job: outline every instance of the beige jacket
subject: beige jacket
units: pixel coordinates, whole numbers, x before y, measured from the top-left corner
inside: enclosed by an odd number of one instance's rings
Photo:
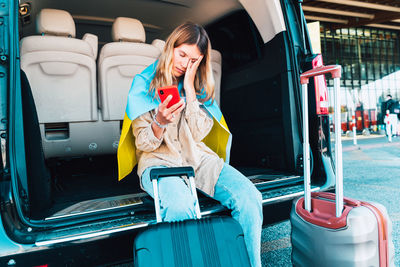
[[[138,161],[138,174],[140,178],[146,168],[153,166],[166,166],[171,167],[192,166],[195,171],[195,175],[196,187],[211,196],[214,196],[214,188],[224,164],[224,160],[203,143],[202,141],[210,131],[213,125],[213,119],[205,109],[201,108],[199,101],[194,101],[186,106],[179,116],[176,117],[174,122],[168,125],[163,135],[160,140],[155,136],[151,127],[155,110],[143,114],[132,122],[132,130],[135,137],[136,153]]]

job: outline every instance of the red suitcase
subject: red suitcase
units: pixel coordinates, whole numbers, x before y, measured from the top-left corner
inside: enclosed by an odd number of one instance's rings
[[[294,266],[322,266],[327,267],[332,266],[394,266],[394,248],[391,235],[392,225],[385,208],[379,204],[372,204],[343,197],[342,152],[340,127],[335,127],[335,162],[336,194],[326,193],[311,193],[310,182],[310,156],[308,140],[308,110],[307,89],[308,79],[313,76],[331,73],[334,79],[335,101],[335,125],[340,125],[340,66],[323,66],[306,72],[301,75],[303,106],[303,136],[304,170],[305,196],[294,201],[290,217],[292,228],[291,240],[292,244],[292,262]]]

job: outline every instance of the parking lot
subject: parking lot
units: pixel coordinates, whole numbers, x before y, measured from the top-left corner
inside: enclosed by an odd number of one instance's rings
[[[344,193],[345,196],[362,200],[379,202],[387,207],[390,218],[393,224],[393,238],[395,249],[395,266],[400,266],[400,205],[398,205],[400,197],[400,137],[394,137],[392,143],[388,143],[387,138],[382,136],[375,139],[373,135],[372,138],[365,138],[358,140],[358,145],[354,146],[351,139],[343,140],[343,159]],[[271,226],[263,230],[262,243],[262,258],[263,266],[291,266],[290,255],[291,255],[290,232],[290,224],[288,220]]]

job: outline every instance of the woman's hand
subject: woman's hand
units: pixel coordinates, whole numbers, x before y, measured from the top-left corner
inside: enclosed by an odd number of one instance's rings
[[[184,100],[182,99],[177,103],[168,108],[167,107],[172,98],[172,95],[169,95],[165,100],[164,102],[160,103],[158,108],[158,112],[156,115],[156,119],[160,124],[165,125],[172,122],[173,121],[175,117],[179,116],[185,106]]]
[[[194,84],[194,82],[198,67],[203,58],[203,54],[194,62],[191,61],[193,60],[189,60],[188,66],[187,66],[184,79],[184,88],[186,96],[186,100],[188,104],[189,103],[195,100],[196,100],[196,94]]]
[[[180,101],[169,108],[167,108],[168,103],[172,100],[172,95],[169,95],[165,100],[165,101],[159,104],[157,115],[156,113],[155,119],[158,123],[162,125],[166,125],[174,120],[176,116],[179,116],[185,106],[184,100],[182,98]],[[159,127],[154,121],[151,125],[154,134],[159,140],[162,136],[164,131],[164,128]]]

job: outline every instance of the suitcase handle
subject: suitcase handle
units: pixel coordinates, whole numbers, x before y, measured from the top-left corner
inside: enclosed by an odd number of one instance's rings
[[[312,77],[324,74],[331,73],[333,79],[334,78],[340,78],[341,76],[341,66],[339,65],[330,65],[326,66],[321,66],[307,71],[301,74],[300,79],[301,84],[308,84],[310,76],[311,77]]]
[[[340,89],[341,65],[329,65],[315,68],[311,70],[307,71],[300,75],[300,81],[302,85],[302,104],[303,140],[303,162],[305,194],[305,202],[304,206],[307,211],[311,212],[311,195],[310,160],[308,113],[308,94],[307,87],[310,77],[322,75],[330,72],[334,80],[334,107],[335,139],[335,177],[336,183],[335,187],[336,197],[336,217],[341,217],[343,209],[343,196],[342,151],[341,139],[340,104]]]
[[[153,180],[154,179],[158,179],[164,177],[176,175],[174,176],[181,176],[194,177],[194,171],[192,167],[188,166],[189,167],[179,167],[159,168],[155,168],[150,170],[150,178],[152,182]]]
[[[312,192],[311,195],[313,197],[319,197],[331,200],[336,200],[335,195],[334,193],[322,192]],[[345,202],[350,206],[356,207],[361,206],[361,201],[353,199],[346,197],[344,197],[344,202]]]
[[[187,176],[189,180],[189,186],[192,194],[195,199],[195,208],[197,220],[201,218],[201,213],[194,180],[195,175],[194,170],[190,165],[186,167],[178,167],[158,168],[154,168],[150,170],[150,180],[152,181],[153,185],[154,199],[157,223],[162,221],[161,215],[160,204],[158,189],[158,179],[165,177],[174,176]]]

